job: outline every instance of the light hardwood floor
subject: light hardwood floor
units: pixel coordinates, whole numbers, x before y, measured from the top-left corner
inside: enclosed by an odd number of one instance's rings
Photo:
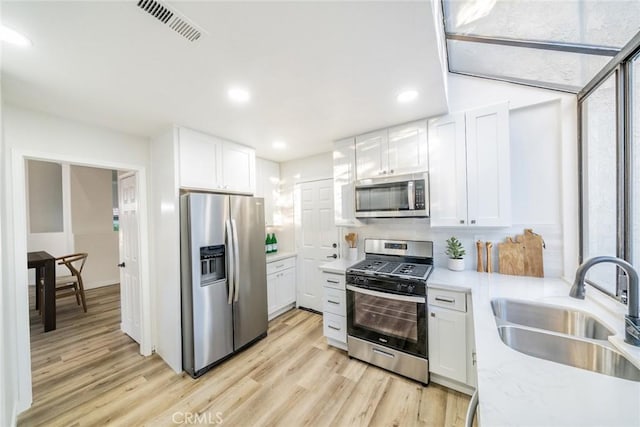
[[[33,406],[18,417],[20,426],[95,425],[136,425],[219,424],[231,426],[365,426],[463,426],[468,397],[434,384],[424,387],[415,382],[347,357],[346,353],[327,345],[322,335],[322,316],[300,310],[293,310],[270,322],[268,337],[194,381],[185,374],[176,374],[156,355],[144,358],[138,354],[138,345],[120,331],[119,286],[111,286],[87,291],[88,313],[84,314],[73,298],[58,300],[57,330],[44,334],[36,312],[32,309],[31,328],[33,387]]]

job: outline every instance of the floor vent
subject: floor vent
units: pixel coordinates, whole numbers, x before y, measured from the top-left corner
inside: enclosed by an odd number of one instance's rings
[[[139,0],[137,6],[171,28],[171,29],[190,41],[193,42],[199,39],[202,35],[203,31],[189,21],[186,17],[182,16],[177,12],[173,10],[167,5],[157,0]]]

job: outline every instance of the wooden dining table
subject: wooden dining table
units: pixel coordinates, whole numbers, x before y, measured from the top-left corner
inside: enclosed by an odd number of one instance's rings
[[[36,309],[40,309],[41,319],[44,325],[44,332],[52,331],[56,329],[56,301],[55,288],[56,276],[55,257],[45,251],[38,251],[36,252],[28,252],[28,268],[34,268],[36,271],[36,284],[35,301]]]

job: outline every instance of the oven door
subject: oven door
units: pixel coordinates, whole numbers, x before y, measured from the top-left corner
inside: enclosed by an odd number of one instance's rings
[[[399,295],[347,285],[347,330],[349,335],[379,344],[424,358],[427,357],[426,297]]]

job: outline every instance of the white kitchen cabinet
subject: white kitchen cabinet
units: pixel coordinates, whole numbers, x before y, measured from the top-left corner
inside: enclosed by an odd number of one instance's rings
[[[388,129],[388,175],[398,175],[428,171],[427,121],[422,120],[394,127]]]
[[[334,143],[333,158],[334,194],[334,221],[336,226],[356,226],[360,225],[360,221],[355,218],[355,189],[356,171],[355,142],[355,138],[348,138]]]
[[[344,350],[347,350],[347,320],[345,275],[332,272],[324,271],[321,273],[323,289],[323,333],[327,339],[328,344]]]
[[[473,335],[473,328],[470,295],[459,291],[430,288],[428,294],[428,342],[429,370],[432,374],[431,379],[435,382],[460,391],[469,393],[476,384],[475,359],[475,341]]]
[[[268,319],[270,320],[287,311],[295,306],[296,298],[296,280],[295,257],[292,257],[267,263],[267,283]]]
[[[362,135],[356,137],[356,179],[360,180],[384,176],[387,174],[388,166],[388,134],[387,129],[372,132]]]
[[[278,203],[280,191],[279,190],[280,175],[279,164],[275,162],[263,159],[256,158],[256,186],[255,197],[264,197],[265,225],[281,225]]]
[[[253,149],[200,132],[184,128],[179,128],[178,133],[180,187],[205,190],[247,194],[255,194],[255,153]]]
[[[428,165],[427,121],[421,120],[366,134],[356,137],[356,177],[358,181],[365,179],[388,176],[393,176],[427,171]]]
[[[431,227],[486,227],[509,226],[511,221],[510,168],[508,108],[506,103],[497,106],[493,106],[437,118],[429,121],[429,166],[431,222]]]

